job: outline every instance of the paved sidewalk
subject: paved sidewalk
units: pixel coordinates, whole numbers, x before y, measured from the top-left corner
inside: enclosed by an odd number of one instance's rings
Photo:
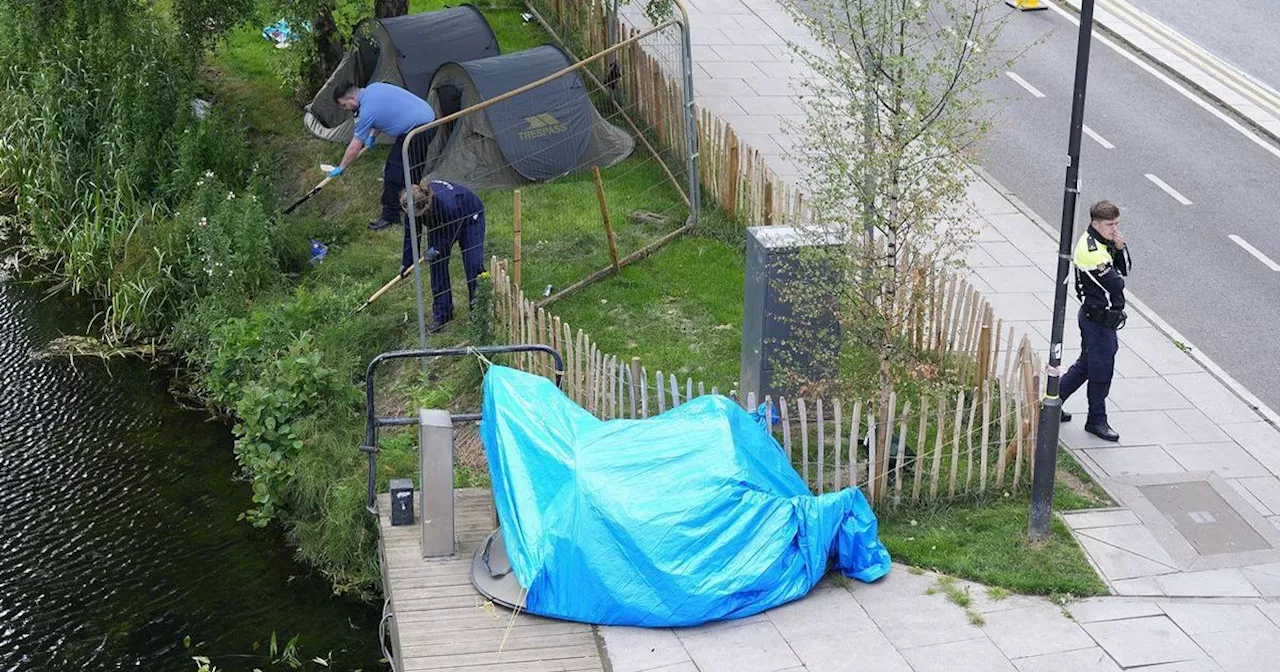
[[[916,670],[1114,670],[1142,666],[1151,670],[1270,670],[1280,656],[1280,533],[1280,420],[1134,298],[1129,323],[1120,333],[1121,346],[1111,397],[1111,423],[1123,435],[1120,444],[1107,443],[1083,432],[1084,394],[1067,401],[1066,408],[1081,417],[1062,428],[1062,441],[1121,505],[1113,510],[1069,514],[1064,517],[1116,597],[1094,599],[1069,608],[1074,620],[1045,600],[1018,597],[992,602],[978,585],[970,587],[986,625],[970,625],[963,611],[938,595],[924,595],[934,577],[913,575],[901,565],[877,585],[829,582],[799,602],[749,619],[677,631],[601,628],[613,670]],[[781,178],[799,182],[799,169],[785,157],[791,145],[784,122],[803,118],[790,90],[778,82],[800,80],[808,73],[792,59],[785,39],[808,40],[775,0],[690,0],[696,89],[700,104],[731,123]],[[985,224],[971,256],[973,278],[1001,316],[1047,353],[1058,233],[980,171],[970,190],[971,205]],[[1079,331],[1067,320],[1064,363],[1079,353]]]

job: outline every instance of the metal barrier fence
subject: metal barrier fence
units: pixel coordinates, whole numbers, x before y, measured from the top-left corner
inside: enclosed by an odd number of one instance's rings
[[[576,62],[547,46],[494,58],[536,58],[544,74],[559,58],[563,67],[517,86],[497,93],[477,83],[486,60],[440,68],[428,99],[442,116],[406,134],[401,147],[405,184],[421,186],[421,194],[406,192],[407,237],[418,304],[420,341],[426,347],[428,324],[443,324],[453,312],[451,250],[460,248],[469,296],[490,252],[521,259],[520,281],[548,303],[617,272],[690,229],[696,222],[700,197],[687,25],[677,18],[631,36]],[[455,183],[486,193],[487,216],[478,220],[469,209],[458,217],[442,202]],[[424,265],[430,269],[429,289],[420,275]],[[409,230],[425,232],[426,242],[407,234]],[[517,188],[510,200],[494,195]],[[666,73],[683,71],[684,77],[670,78]]]

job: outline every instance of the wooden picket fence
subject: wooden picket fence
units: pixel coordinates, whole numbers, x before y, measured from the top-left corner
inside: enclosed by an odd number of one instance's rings
[[[881,428],[878,404],[871,402],[797,398],[757,399],[756,393],[730,389],[726,393],[750,410],[763,409],[763,417],[801,477],[815,494],[858,486],[873,504],[894,504],[942,501],[982,494],[993,488],[1017,490],[1029,483],[1037,424],[1039,384],[1037,358],[1025,337],[999,372],[975,362],[970,386],[951,395],[924,395],[914,403],[891,393]],[[650,373],[638,357],[623,358],[603,352],[587,333],[568,324],[524,296],[511,280],[507,261],[494,258],[491,264],[498,329],[512,342],[546,344],[558,350],[563,356],[562,389],[574,401],[601,419],[646,418],[717,390],[693,379],[659,371]],[[551,358],[535,354],[517,357],[516,367],[550,377],[556,373]],[[957,303],[969,292],[966,284],[956,283],[948,299]],[[961,342],[953,337],[938,341]]]

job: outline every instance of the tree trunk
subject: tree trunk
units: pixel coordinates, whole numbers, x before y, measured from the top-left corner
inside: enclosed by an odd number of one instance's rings
[[[341,61],[344,55],[342,43],[333,16],[334,4],[331,0],[321,5],[312,24],[312,32],[315,42],[315,52],[305,84],[307,90],[298,97],[309,101],[325,82]]]
[[[374,16],[377,18],[385,18],[405,15],[408,13],[409,5],[408,0],[374,0]]]

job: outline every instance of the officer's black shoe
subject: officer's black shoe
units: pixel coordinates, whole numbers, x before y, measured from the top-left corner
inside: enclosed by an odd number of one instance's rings
[[[379,219],[372,222],[368,225],[369,230],[376,231],[384,229],[388,227],[399,223],[399,222],[382,218]]]
[[[1086,424],[1084,428],[1086,432],[1091,433],[1105,440],[1115,442],[1119,440],[1120,435],[1107,424],[1105,423],[1100,425],[1094,424]]]
[[[1069,412],[1063,410],[1061,413],[1060,422],[1071,422],[1073,415]]]
[[[451,319],[442,321],[434,319],[428,326],[426,330],[430,333],[436,333],[444,329],[448,322],[452,321],[452,317]]]

